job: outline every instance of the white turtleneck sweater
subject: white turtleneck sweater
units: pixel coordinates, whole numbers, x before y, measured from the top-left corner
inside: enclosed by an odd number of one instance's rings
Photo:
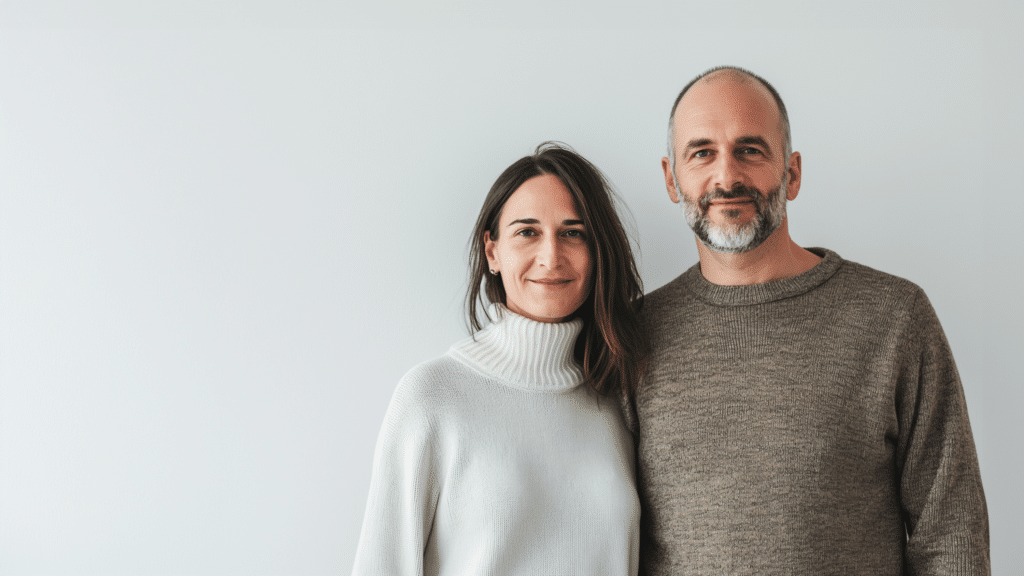
[[[370,492],[353,575],[603,575],[632,576],[637,573],[639,505],[635,489],[632,441],[612,398],[599,398],[582,384],[582,375],[571,353],[583,322],[538,323],[498,307],[497,321],[471,338],[455,344],[446,355],[413,368],[399,383],[386,414],[376,448]]]

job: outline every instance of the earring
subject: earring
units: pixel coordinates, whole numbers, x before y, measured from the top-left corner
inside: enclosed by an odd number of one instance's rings
[[[489,270],[492,275],[496,276],[500,273],[492,269],[491,269]]]

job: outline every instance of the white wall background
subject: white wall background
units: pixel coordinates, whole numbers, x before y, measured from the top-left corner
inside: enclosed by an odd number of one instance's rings
[[[334,3],[148,2],[0,1],[0,573],[7,575],[337,574],[349,572],[362,519],[375,438],[394,384],[410,366],[440,354],[464,334],[461,317],[466,238],[486,190],[503,168],[548,138],[567,141],[605,170],[634,214],[647,290],[659,287],[697,260],[692,236],[664,192],[660,168],[668,110],[681,85],[706,68],[725,63],[746,66],[774,82],[790,108],[795,148],[804,154],[801,198],[790,205],[791,234],[801,245],[830,247],[845,257],[913,280],[927,290],[951,340],[964,382],[989,505],[994,574],[1008,574],[1024,565],[1022,417],[1024,146],[1024,13],[1019,3],[972,2],[759,3],[654,2],[565,5],[536,0],[488,5],[467,1],[386,3],[357,7]]]

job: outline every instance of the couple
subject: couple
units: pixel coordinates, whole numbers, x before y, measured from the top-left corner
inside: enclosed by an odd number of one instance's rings
[[[827,249],[802,249],[789,238],[785,206],[800,190],[801,156],[792,150],[787,113],[779,95],[765,80],[743,69],[724,67],[706,71],[683,88],[670,113],[668,157],[662,160],[667,190],[696,235],[700,263],[644,299],[629,245],[598,169],[570,150],[548,144],[507,168],[488,193],[472,236],[468,315],[476,333],[438,359],[415,367],[399,383],[381,430],[354,574],[977,574],[989,573],[987,512],[963,394],[947,342],[924,292],[909,282],[843,259]],[[483,330],[476,314],[481,287],[491,304]]]

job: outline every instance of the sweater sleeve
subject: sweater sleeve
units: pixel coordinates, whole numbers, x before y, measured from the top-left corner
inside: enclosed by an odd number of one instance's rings
[[[432,526],[439,491],[436,467],[436,457],[433,433],[419,382],[410,373],[398,386],[387,410],[376,446],[369,495],[352,576],[388,574],[399,576],[421,576],[424,572],[424,552]]]
[[[948,343],[933,309],[924,293],[918,290],[912,300],[903,368],[897,399],[899,430],[897,457],[901,503],[907,531],[906,562],[908,575],[934,575],[940,574],[977,575],[990,573],[987,508],[963,390]]]

